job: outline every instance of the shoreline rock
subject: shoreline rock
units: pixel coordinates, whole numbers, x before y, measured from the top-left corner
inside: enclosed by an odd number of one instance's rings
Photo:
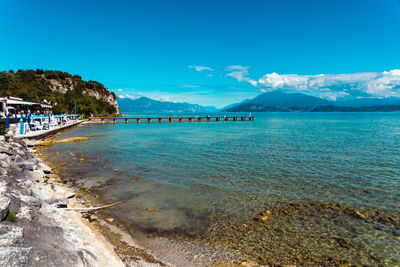
[[[0,137],[0,266],[124,266],[124,264],[114,251],[111,245],[91,226],[77,212],[60,209],[56,205],[67,205],[69,201],[73,201],[73,192],[60,185],[50,183],[46,184],[45,174],[51,174],[52,170],[39,159],[27,146],[23,140],[15,140],[11,137],[8,141]],[[12,214],[13,220],[8,220],[8,214]]]

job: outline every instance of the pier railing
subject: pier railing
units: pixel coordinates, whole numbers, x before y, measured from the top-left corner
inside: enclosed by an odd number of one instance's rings
[[[130,117],[95,117],[87,119],[92,122],[107,123],[105,122],[114,123],[127,123],[132,122],[139,123],[143,122],[150,123],[154,122],[161,123],[166,122],[170,123],[175,122],[210,122],[233,121],[254,121],[254,116],[186,116],[154,117]]]

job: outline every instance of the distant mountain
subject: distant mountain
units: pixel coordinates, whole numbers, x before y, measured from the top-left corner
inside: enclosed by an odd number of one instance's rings
[[[259,104],[264,106],[284,108],[292,108],[296,107],[301,108],[312,108],[318,106],[331,104],[331,101],[325,100],[320,98],[299,93],[289,94],[284,93],[279,91],[275,91],[273,92],[269,92],[261,94],[256,97],[248,102],[254,104]]]
[[[388,105],[370,106],[354,107],[336,106],[331,105],[327,106],[319,106],[310,110],[313,112],[400,112],[400,105]]]
[[[359,107],[380,106],[400,105],[400,99],[398,98],[393,97],[390,97],[386,98],[365,98],[355,99],[344,101],[339,101],[333,102],[335,105],[345,107]]]
[[[320,98],[298,93],[292,94],[288,94],[277,91],[264,93],[259,95],[253,99],[243,103],[225,109],[225,111],[232,112],[236,112],[267,111],[301,111],[310,110],[315,107],[320,106],[332,105],[332,101],[325,100]]]
[[[220,109],[222,110],[226,110],[230,108],[238,105],[247,103],[251,101],[250,99],[246,99],[241,102],[237,103],[235,103],[231,104],[226,106]]]
[[[195,104],[167,102],[155,100],[145,97],[141,97],[137,99],[123,98],[117,98],[118,104],[120,109],[123,113],[128,112],[134,112],[141,113],[145,112],[150,113],[187,113],[210,112],[214,112],[218,110],[214,107],[208,107]]]
[[[273,112],[316,111],[320,112],[327,111],[388,111],[400,111],[400,98],[386,98],[382,99],[376,98],[365,98],[342,101],[330,101],[316,97],[299,93],[289,94],[278,91],[274,91],[261,94],[251,100],[233,106],[229,106],[223,111],[234,112]]]

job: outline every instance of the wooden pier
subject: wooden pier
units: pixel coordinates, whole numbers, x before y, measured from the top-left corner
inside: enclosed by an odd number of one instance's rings
[[[166,123],[181,122],[179,123],[186,122],[210,122],[233,121],[254,121],[254,116],[181,116],[159,117],[127,117],[129,116],[123,117],[97,117],[89,118],[88,121],[95,123],[133,123],[131,122],[140,123],[161,123],[168,122]]]

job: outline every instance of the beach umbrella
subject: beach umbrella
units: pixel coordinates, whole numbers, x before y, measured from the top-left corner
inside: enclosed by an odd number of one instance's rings
[[[11,115],[7,114],[6,123],[6,124],[8,128],[10,124],[10,116]]]

